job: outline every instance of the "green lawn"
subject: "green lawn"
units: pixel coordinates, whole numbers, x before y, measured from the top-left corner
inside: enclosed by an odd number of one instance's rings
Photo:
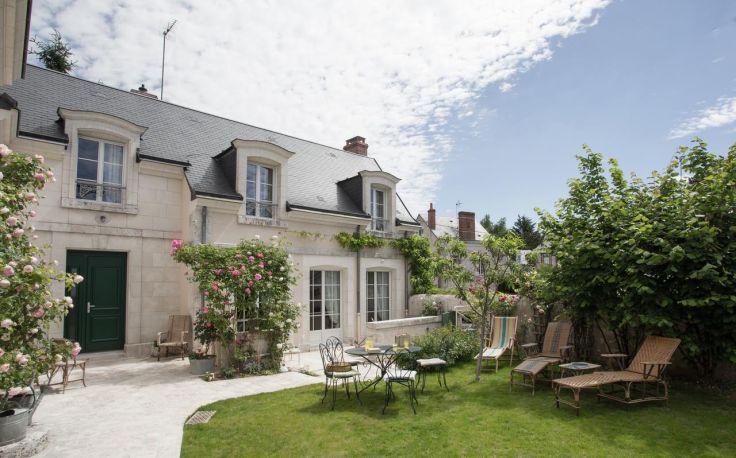
[[[480,383],[473,382],[473,366],[467,363],[448,372],[449,393],[440,389],[433,378],[428,379],[425,394],[419,394],[418,415],[412,415],[405,387],[397,387],[397,398],[382,416],[383,394],[381,383],[376,391],[365,391],[362,405],[340,393],[334,412],[329,410],[329,398],[321,405],[322,384],[218,402],[202,408],[218,411],[208,425],[185,426],[182,453],[183,457],[286,456],[550,456],[736,456],[736,401],[725,396],[712,394],[682,383],[672,385],[670,404],[654,403],[630,406],[608,401],[597,402],[593,392],[584,393],[580,418],[576,417],[573,409],[566,406],[555,408],[551,389],[544,383],[533,398],[530,390],[522,387],[509,390],[509,370],[504,368],[498,374],[486,373]]]

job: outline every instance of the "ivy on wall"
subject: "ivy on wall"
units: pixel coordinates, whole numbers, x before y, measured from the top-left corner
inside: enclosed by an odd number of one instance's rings
[[[335,240],[344,248],[354,251],[359,251],[364,248],[378,248],[384,246],[384,240],[372,234],[364,233],[359,233],[353,234],[342,232],[334,236]]]

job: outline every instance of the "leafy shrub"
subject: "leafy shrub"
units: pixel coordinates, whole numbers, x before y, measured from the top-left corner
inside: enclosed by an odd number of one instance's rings
[[[415,344],[422,347],[421,357],[432,357],[437,356],[445,360],[451,366],[457,363],[472,360],[477,352],[477,346],[478,338],[476,333],[471,331],[465,331],[450,325],[448,325],[437,329],[424,336],[419,337],[415,340]]]
[[[434,316],[438,315],[439,311],[439,307],[435,299],[431,296],[427,296],[424,300],[423,303],[422,316]]]

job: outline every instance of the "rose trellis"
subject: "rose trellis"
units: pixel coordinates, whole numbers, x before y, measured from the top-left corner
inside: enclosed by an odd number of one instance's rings
[[[2,241],[0,248],[0,394],[0,412],[12,407],[8,402],[13,396],[21,394],[40,375],[52,368],[55,362],[79,353],[80,345],[57,345],[46,336],[50,323],[61,319],[73,305],[70,297],[55,298],[49,289],[53,281],[63,281],[68,289],[83,280],[81,276],[73,276],[57,271],[57,261],[50,262],[46,259],[42,250],[33,243],[36,238],[32,221],[37,212],[29,207],[38,205],[39,197],[38,192],[50,181],[54,181],[53,172],[45,166],[43,156],[27,156],[13,152],[0,143],[0,237]]]
[[[194,326],[194,336],[203,344],[203,352],[207,352],[213,343],[219,342],[229,349],[236,340],[236,319],[242,319],[246,331],[262,333],[268,338],[271,362],[276,365],[281,361],[284,346],[291,332],[298,327],[299,308],[293,305],[290,287],[295,281],[293,266],[281,240],[275,237],[268,243],[259,239],[243,240],[235,247],[219,247],[209,244],[184,244],[179,240],[173,240],[171,247],[172,255],[176,261],[188,266],[190,280],[196,283],[205,298],[204,305],[198,310]]]

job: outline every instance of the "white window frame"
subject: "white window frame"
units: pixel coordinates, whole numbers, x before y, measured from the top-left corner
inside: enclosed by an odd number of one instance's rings
[[[371,209],[371,226],[373,231],[380,232],[387,232],[388,226],[388,219],[386,218],[387,210],[387,192],[384,190],[375,188],[371,188],[371,199],[370,203]],[[380,192],[381,201],[379,204],[377,197]],[[381,214],[379,217],[379,208]]]
[[[366,274],[366,322],[373,322],[390,320],[391,310],[391,273],[388,271],[368,271]],[[386,296],[378,296],[379,286],[384,284],[378,282],[378,274],[385,275],[386,281]],[[385,299],[385,307],[378,309],[377,304],[379,299]],[[385,316],[382,317],[378,312],[385,312]]]
[[[241,310],[235,312],[235,329],[236,333],[242,333],[248,331],[247,324],[250,319],[246,317],[246,310]],[[256,293],[256,301],[255,299],[256,310],[258,311],[260,304],[260,293]],[[258,315],[256,313],[256,319],[258,319]],[[231,301],[233,300],[231,297]]]
[[[125,204],[126,162],[126,145],[123,143],[90,136],[83,136],[79,135],[77,140],[75,172],[75,191],[74,198],[79,201],[94,202],[102,203],[108,205],[115,205],[122,206]],[[80,157],[79,147],[82,140],[97,142],[98,146],[97,161],[97,177],[95,181],[79,178],[79,161],[90,161],[92,160]],[[105,147],[107,144],[121,147],[122,153],[120,166],[122,169],[120,183],[108,183],[104,181],[104,169],[106,163],[115,164],[106,160]],[[78,188],[80,182],[95,186],[95,199],[85,199],[78,196]],[[119,189],[119,202],[104,200],[105,188],[114,189]]]
[[[277,209],[276,198],[276,168],[258,163],[249,161],[246,166],[246,184],[245,188],[246,200],[246,217],[258,218],[271,220],[276,218]],[[271,186],[271,201],[261,200],[261,186],[263,183],[261,180],[261,170],[265,169],[271,171],[271,183],[267,184]],[[256,178],[254,183],[255,189],[255,196],[252,197],[248,196],[248,170],[253,165],[256,169]],[[264,216],[261,211],[266,208],[270,208],[270,216]],[[248,213],[249,209],[249,205],[254,205],[254,215]]]
[[[340,329],[342,324],[341,307],[342,303],[341,298],[341,288],[342,276],[340,270],[312,269],[309,275],[309,331],[330,331]],[[337,298],[326,299],[326,287],[337,287]],[[335,313],[328,313],[327,300],[336,301],[336,308],[331,309],[338,311]],[[328,328],[326,325],[328,316],[332,317],[337,316],[337,326],[332,326]],[[336,274],[337,282],[328,284],[327,273]],[[316,300],[313,295],[313,288],[318,286],[320,289],[320,299]],[[315,283],[313,274],[319,272],[320,274],[320,283]],[[319,320],[320,329],[317,329],[313,326],[315,318]],[[316,314],[314,304],[320,302],[320,311]]]

